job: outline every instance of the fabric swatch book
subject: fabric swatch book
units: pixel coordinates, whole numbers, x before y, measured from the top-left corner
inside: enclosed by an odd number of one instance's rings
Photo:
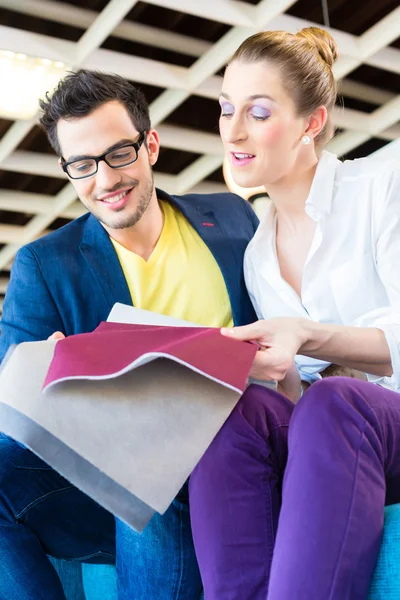
[[[57,342],[53,340],[23,343],[11,349],[3,362],[0,374],[0,430],[26,446],[88,495],[137,530],[142,530],[155,512],[164,513],[234,407],[245,388],[249,371],[257,349],[255,345],[222,336],[218,329],[201,327],[145,311],[116,304],[107,320],[92,333],[76,335]]]

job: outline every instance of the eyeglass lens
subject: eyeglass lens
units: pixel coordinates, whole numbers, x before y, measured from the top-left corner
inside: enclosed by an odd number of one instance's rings
[[[127,147],[120,148],[110,152],[104,158],[105,162],[111,167],[116,168],[124,166],[134,162],[137,158],[137,150],[132,146],[125,146]],[[67,167],[69,175],[73,178],[81,178],[93,175],[97,170],[97,164],[96,159],[88,158],[73,162]]]

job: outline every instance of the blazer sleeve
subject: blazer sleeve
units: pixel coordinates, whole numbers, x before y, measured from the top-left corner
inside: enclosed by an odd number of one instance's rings
[[[63,322],[44,279],[35,253],[28,245],[19,250],[14,260],[9,284],[3,306],[3,315],[1,323],[0,348],[0,361],[2,361],[10,346],[21,342],[45,340],[56,331],[63,331]]]

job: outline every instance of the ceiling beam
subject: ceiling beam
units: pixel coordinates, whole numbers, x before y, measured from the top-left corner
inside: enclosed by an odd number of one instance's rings
[[[40,153],[29,151],[22,151],[18,150],[6,158],[1,164],[1,168],[2,170],[41,176],[64,179],[67,181],[67,177],[63,171],[59,168],[56,158],[50,154]]]
[[[398,128],[397,124],[400,119],[400,96],[396,96],[391,100],[368,115],[365,121],[365,127],[364,131],[349,130],[339,134],[328,144],[328,150],[341,156],[345,154],[364,143],[372,137],[376,137],[380,136],[382,131],[387,131],[387,128],[391,126]],[[393,151],[396,147],[391,147]]]
[[[191,56],[200,57],[213,45],[209,42],[158,28],[125,20],[114,29],[111,36],[130,41],[137,42],[163,49],[174,51],[178,48],[180,52]],[[74,23],[74,26],[85,29],[90,27],[99,14],[98,12],[64,3],[51,0],[0,0],[0,7],[67,25]],[[400,66],[397,49],[389,47],[381,50],[367,59],[368,64],[391,72],[400,73]],[[275,20],[274,24],[275,28],[281,28],[295,31],[307,25],[314,24],[288,15],[283,15],[283,22]],[[341,51],[343,55],[345,47],[343,43],[346,38],[348,44],[352,36],[347,39],[348,34],[332,29],[330,30],[337,39],[341,38]]]
[[[54,198],[51,210],[47,213],[34,216],[25,227],[20,227],[17,237],[10,241],[9,245],[5,246],[0,252],[0,271],[4,268],[15,255],[18,250],[21,246],[34,240],[41,235],[48,225],[52,223],[59,214],[76,200],[76,193],[71,184],[67,184]]]
[[[368,30],[357,39],[358,51],[358,56],[339,58],[339,61],[335,64],[333,69],[336,77],[340,78],[344,77],[364,63],[369,63],[370,57],[376,57],[380,51],[383,56],[387,54],[388,46],[399,36],[400,26],[400,7],[398,7]],[[400,68],[400,60],[392,66],[399,71]]]
[[[209,133],[189,128],[175,126],[164,123],[159,125],[157,129],[160,137],[161,147],[185,151],[194,153],[203,154],[221,155],[223,148],[220,136],[217,134]]]
[[[80,64],[96,49],[101,46],[104,41],[108,38],[118,24],[123,20],[126,15],[134,6],[138,0],[110,0],[105,7],[75,45],[73,64]]]
[[[21,235],[24,228],[21,226],[9,224],[0,224],[0,243],[5,244],[11,244],[18,243],[21,239]]]
[[[386,47],[381,50],[375,54],[367,58],[364,62],[368,65],[388,72],[392,72],[396,74],[400,74],[400,69],[399,50],[393,47]]]
[[[369,116],[367,126],[368,124],[368,131],[375,136],[380,134],[379,133],[383,130],[400,121],[400,95],[399,95],[377,109]]]
[[[154,60],[121,53],[109,50],[99,49],[91,54],[81,65],[83,68],[91,70],[98,70],[117,74],[128,79],[136,82],[155,86],[161,88],[175,88],[180,90],[184,90],[186,86],[186,78],[187,69],[183,67]]]
[[[212,43],[181,34],[131,21],[123,20],[112,32],[112,36],[126,41],[137,42],[158,48],[174,51],[178,48],[180,53],[198,57],[209,49]],[[91,26],[100,13],[95,11],[61,2],[50,0],[0,0],[0,7],[21,13],[67,25],[73,23],[75,27],[87,29]]]
[[[400,137],[400,125],[397,124],[396,117],[397,112],[393,113],[393,109],[385,112],[388,116],[388,121],[389,125],[386,129],[379,126],[373,126],[377,118],[377,109],[371,113],[365,113],[352,109],[335,107],[333,111],[333,122],[336,127],[349,130],[370,133],[377,137],[390,141]],[[399,98],[396,96],[384,106],[392,105]]]
[[[244,22],[243,22],[229,31],[221,38],[200,58],[188,69],[187,78],[188,85],[190,90],[195,90],[200,84],[219,70],[227,63],[239,45],[250,35],[264,29],[275,18],[294,4],[298,0],[275,0],[272,2],[269,0],[261,0],[258,5],[254,7],[247,5],[252,12],[253,19],[248,28]],[[213,0],[210,4],[211,9],[216,4]],[[234,3],[230,0],[224,0],[227,2]],[[206,5],[207,1],[199,4]]]
[[[0,31],[1,45],[2,49],[11,51],[16,53],[23,52],[30,56],[49,59],[55,61],[60,61],[67,64],[71,64],[76,44],[73,42],[57,38],[15,28],[0,25]]]
[[[399,37],[400,29],[400,6],[399,6],[371,27],[358,38],[358,44],[361,55],[364,59],[374,55],[384,48],[388,46]]]
[[[0,165],[19,145],[29,132],[33,126],[36,120],[25,120],[16,122],[10,127],[6,133],[2,138],[0,142]]]
[[[3,278],[0,278],[0,294],[4,295],[8,286],[9,282],[9,278],[5,277],[1,277]],[[2,304],[1,300],[0,303],[0,309],[2,305]]]
[[[339,84],[339,92],[342,96],[364,101],[372,104],[381,105],[393,99],[397,95],[389,91],[350,79],[342,79]]]
[[[214,0],[186,0],[183,11],[182,0],[146,0],[146,3],[155,5],[172,10],[182,12],[205,19],[219,22],[233,26],[240,26],[251,27],[253,24],[253,19],[255,15],[255,11],[253,7],[246,3],[238,0],[218,0],[218,3]]]
[[[3,210],[33,215],[38,214],[46,214],[50,212],[54,204],[54,196],[45,194],[33,193],[16,190],[0,189],[0,210]],[[80,216],[87,211],[80,202],[75,202],[60,213],[59,217],[73,219]]]
[[[223,156],[205,155],[196,160],[182,171],[180,173],[176,178],[176,193],[181,194],[189,192],[198,184],[221,166],[223,161]]]

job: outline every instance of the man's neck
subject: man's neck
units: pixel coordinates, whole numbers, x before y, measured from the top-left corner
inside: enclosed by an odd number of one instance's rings
[[[159,239],[163,229],[164,223],[164,214],[161,205],[154,193],[154,197],[139,221],[131,227],[120,229],[110,229],[105,227],[111,238],[130,251],[140,256],[147,261],[151,255]]]

